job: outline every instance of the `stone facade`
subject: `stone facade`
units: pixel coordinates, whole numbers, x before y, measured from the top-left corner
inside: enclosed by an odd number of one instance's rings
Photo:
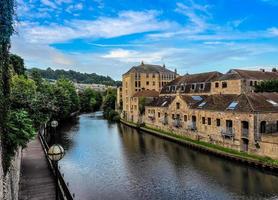
[[[157,97],[145,107],[145,114],[140,118],[147,126],[171,132],[179,135],[183,135],[192,139],[203,141],[237,150],[278,159],[278,93],[254,93],[254,86],[263,80],[278,79],[278,72],[271,72],[240,70],[231,70],[225,74],[217,72],[211,72],[189,75],[178,77],[161,88],[159,97]],[[125,97],[131,97],[126,102],[126,111],[133,114],[125,119],[137,123],[139,114],[139,98],[133,96],[136,91],[136,87],[128,86],[128,84],[134,84],[135,78],[129,74],[123,76],[123,82]],[[149,79],[144,75],[140,75],[144,83]],[[159,80],[156,76],[153,76],[155,82]],[[149,87],[150,90],[157,90],[157,88]],[[148,86],[143,84],[143,88]]]

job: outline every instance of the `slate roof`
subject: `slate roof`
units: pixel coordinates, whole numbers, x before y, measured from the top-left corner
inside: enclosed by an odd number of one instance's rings
[[[257,70],[258,71],[252,70],[245,70],[237,69],[233,69],[231,70],[219,78],[218,80],[230,80],[245,79],[262,80],[278,79],[278,72],[271,72],[265,71],[265,72]]]
[[[141,63],[140,65],[136,66],[134,66],[128,71],[123,75],[125,75],[132,72],[143,73],[170,73],[174,74],[176,73],[170,70],[165,67],[158,65],[149,64],[145,64]]]
[[[158,92],[154,90],[143,90],[138,92],[137,92],[132,96],[135,97],[157,97],[159,96],[159,92]]]
[[[218,72],[214,71],[216,72],[209,72],[196,74],[188,75],[181,76],[175,79],[162,88],[161,93],[162,94],[171,94],[175,93],[179,90],[182,93],[206,93],[210,92],[211,86],[211,82],[219,78],[222,74]],[[193,83],[195,88],[193,91],[191,88]],[[177,87],[174,90],[173,87]]]
[[[174,96],[160,96],[156,98],[151,102],[146,106],[157,107],[168,107],[172,102],[175,98]]]
[[[249,93],[247,94],[236,95],[228,94],[218,94],[206,96],[200,96],[203,100],[194,100],[191,95],[182,95],[181,98],[189,105],[191,109],[197,109],[217,111],[224,112],[245,112],[249,113],[260,112],[278,112],[278,93]],[[175,98],[175,96],[161,96],[154,99],[148,106],[161,107],[168,107],[172,102]],[[228,109],[229,105],[234,102],[237,104],[234,109]],[[201,108],[200,104],[204,102],[205,102]],[[164,104],[162,103],[167,102]]]

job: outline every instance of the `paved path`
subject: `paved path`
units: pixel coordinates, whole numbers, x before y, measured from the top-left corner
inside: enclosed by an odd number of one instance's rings
[[[19,196],[19,200],[55,200],[55,184],[53,176],[50,170],[49,170],[47,161],[40,142],[37,135],[36,138],[28,144],[27,148],[23,149],[22,162],[20,188]]]

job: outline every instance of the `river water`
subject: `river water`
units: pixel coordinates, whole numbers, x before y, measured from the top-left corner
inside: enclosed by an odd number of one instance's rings
[[[70,192],[75,193],[75,199],[86,200],[98,199],[105,200],[119,200],[130,199],[134,200],[157,199],[188,199],[192,200],[199,199],[209,200],[250,199],[278,199],[278,176],[273,175],[256,169],[206,154],[195,151],[183,146],[134,129],[121,124],[114,123],[110,123],[102,118],[101,113],[83,114],[76,119],[65,124],[59,129],[60,135],[59,141],[64,147],[66,152],[65,156],[59,163],[62,172],[65,176],[65,180],[69,183]]]

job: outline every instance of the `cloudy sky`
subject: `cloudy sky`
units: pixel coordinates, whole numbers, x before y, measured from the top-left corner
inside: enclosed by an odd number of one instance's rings
[[[23,57],[28,68],[32,67],[62,69],[71,69],[83,72],[95,72],[99,74],[108,75],[116,79],[120,79],[122,74],[132,66],[139,64],[142,60],[146,63],[161,64],[165,63],[169,68],[176,68],[180,74],[216,70],[224,72],[231,68],[247,68],[251,69],[263,67],[268,68],[278,65],[278,0],[140,0],[17,0],[17,13],[16,34],[12,39],[12,52]]]

